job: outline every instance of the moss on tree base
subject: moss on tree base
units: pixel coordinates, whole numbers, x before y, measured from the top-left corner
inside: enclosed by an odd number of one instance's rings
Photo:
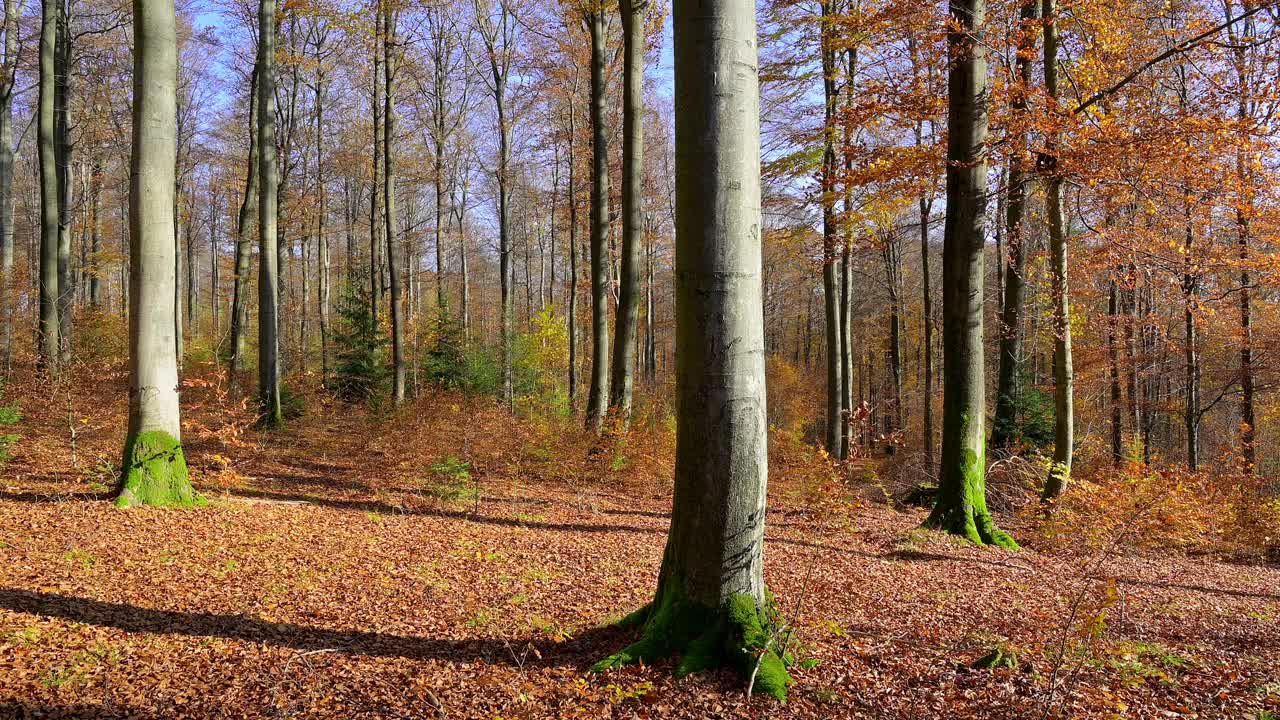
[[[145,431],[132,436],[126,441],[120,489],[115,501],[117,507],[124,508],[141,505],[177,507],[188,507],[205,504],[204,498],[195,493],[191,485],[181,443],[165,431]]]
[[[748,683],[754,674],[753,690],[785,701],[787,688],[792,680],[786,668],[789,663],[778,651],[783,639],[774,620],[749,594],[733,595],[721,608],[714,608],[686,599],[678,588],[678,584],[669,580],[660,590],[655,601],[630,614],[617,623],[617,627],[643,627],[640,639],[618,652],[596,663],[591,670],[598,672],[638,662],[652,662],[679,654],[680,660],[675,673],[677,677],[722,666],[734,667]]]
[[[975,544],[994,545],[1015,551],[1020,547],[1009,534],[997,528],[986,505],[985,460],[982,453],[969,450],[962,455],[960,471],[951,485],[947,486],[946,476],[938,490],[933,510],[923,524],[923,528],[945,532],[962,537]]]

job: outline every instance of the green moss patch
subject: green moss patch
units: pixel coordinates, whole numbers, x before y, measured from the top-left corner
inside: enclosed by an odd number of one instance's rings
[[[721,608],[712,608],[685,598],[676,581],[668,580],[660,589],[654,602],[630,614],[616,624],[620,627],[643,627],[641,637],[634,643],[595,664],[591,670],[599,672],[637,662],[651,662],[677,655],[681,659],[674,674],[678,677],[723,666],[734,667],[748,683],[754,675],[753,691],[785,700],[787,688],[792,679],[787,670],[788,661],[779,650],[785,637],[765,608],[761,608],[750,595],[734,595]]]
[[[180,442],[165,431],[145,431],[128,438],[125,446],[121,484],[115,503],[121,508],[143,505],[178,507],[190,507],[205,504],[204,498],[195,493],[190,483],[187,466]]]

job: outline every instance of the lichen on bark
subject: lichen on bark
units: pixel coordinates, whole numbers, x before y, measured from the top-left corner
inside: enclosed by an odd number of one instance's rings
[[[689,599],[680,590],[679,583],[670,578],[663,583],[654,601],[617,622],[616,627],[642,627],[641,636],[636,642],[596,663],[591,670],[599,672],[638,662],[651,662],[678,655],[680,659],[675,672],[677,677],[725,666],[732,667],[748,682],[754,673],[753,692],[770,695],[785,701],[787,688],[792,679],[787,670],[790,661],[783,649],[785,633],[772,611],[747,593],[730,596],[721,607],[714,608]]]
[[[154,430],[137,433],[128,439],[125,445],[120,488],[115,502],[118,507],[124,508],[141,505],[176,507],[190,507],[204,504],[204,499],[195,492],[191,485],[181,443],[166,431]]]

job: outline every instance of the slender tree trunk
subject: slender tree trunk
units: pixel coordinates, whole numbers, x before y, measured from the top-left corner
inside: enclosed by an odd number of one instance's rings
[[[71,39],[69,7],[67,0],[55,0],[60,4],[55,45],[54,72],[54,145],[57,209],[57,253],[59,350],[62,364],[67,364],[71,361],[72,313],[75,288],[71,264],[71,220],[72,152],[69,134],[69,106],[71,62]]]
[[[260,69],[256,61],[250,79],[249,126],[249,147],[244,195],[237,215],[231,323],[230,355],[228,369],[228,381],[235,388],[244,362],[246,329],[248,322],[248,288],[250,268],[250,254],[249,223],[256,206],[258,191],[259,160],[258,129],[258,104]]]
[[[1028,186],[1031,178],[1026,131],[1021,125],[1026,123],[1028,96],[1031,90],[1032,58],[1038,32],[1039,0],[1022,0],[1017,42],[1016,75],[1012,88],[1011,110],[1014,122],[1018,124],[1013,133],[1013,142],[1007,174],[1008,197],[1005,206],[1005,242],[1007,259],[1003,274],[1002,306],[999,326],[1000,340],[996,403],[992,426],[991,447],[997,450],[1008,450],[1019,438],[1019,407],[1023,370],[1022,324],[1025,301],[1026,247],[1027,234],[1024,225]]]
[[[948,34],[949,70],[947,200],[943,266],[944,415],[940,481],[935,506],[924,525],[966,537],[972,542],[1017,547],[1012,538],[996,527],[986,504],[985,423],[983,319],[984,254],[987,189],[986,137],[987,133],[987,76],[986,49],[977,37],[986,12],[984,0],[950,0],[951,25]]]
[[[588,14],[587,19],[591,37],[591,118],[593,161],[591,204],[591,243],[592,343],[592,368],[587,410],[587,427],[598,434],[602,429],[609,396],[609,344],[608,319],[610,284],[608,221],[609,186],[606,119],[605,44],[607,40],[602,9]]]
[[[393,386],[392,395],[395,405],[403,404],[405,397],[406,368],[404,356],[404,324],[400,270],[397,258],[397,217],[395,183],[395,140],[396,122],[394,85],[396,73],[396,38],[397,12],[391,9],[390,4],[393,0],[383,0],[384,21],[384,68],[385,80],[383,124],[384,130],[384,189],[386,250],[389,270],[393,360]]]
[[[646,44],[645,19],[648,4],[646,0],[619,0],[624,46],[623,91],[622,228],[622,244],[619,295],[616,321],[610,404],[625,427],[630,419],[634,377],[636,339],[639,320],[640,280],[644,232],[642,198],[644,144],[643,127],[644,121],[643,82]]]
[[[38,365],[47,371],[55,373],[60,360],[59,291],[58,252],[59,199],[55,147],[55,56],[61,0],[42,0],[42,17],[39,47],[39,91],[37,111],[37,144],[39,171],[40,199],[39,328],[38,332],[39,344]]]
[[[1123,410],[1122,403],[1123,397],[1120,374],[1117,331],[1120,310],[1119,293],[1116,281],[1112,280],[1109,285],[1108,294],[1107,340],[1110,396],[1111,451],[1113,464],[1119,466],[1123,461]]]
[[[382,120],[383,105],[381,95],[384,87],[382,79],[382,43],[383,25],[382,0],[374,0],[375,32],[372,66],[373,76],[372,110],[373,130],[372,152],[373,156],[370,207],[370,289],[371,317],[376,326],[381,296],[381,273],[379,256],[383,226],[380,214],[383,206],[380,201],[383,135]]]
[[[570,278],[568,308],[569,360],[568,379],[570,404],[576,409],[578,405],[579,330],[578,319],[578,282],[579,278],[578,261],[578,198],[576,167],[577,163],[577,138],[576,119],[577,77],[575,73],[569,108],[569,126],[568,191],[569,235],[568,245]]]
[[[918,201],[920,227],[919,234],[921,253],[922,280],[923,388],[923,445],[925,456],[925,471],[927,476],[933,477],[935,469],[934,401],[934,350],[933,346],[934,326],[929,244],[929,230],[931,203],[922,194]]]
[[[130,202],[130,368],[129,427],[124,447],[121,479],[115,504],[122,507],[141,504],[187,506],[202,502],[190,485],[181,442],[177,360],[173,339],[175,306],[171,301],[175,287],[172,200],[176,147],[177,32],[174,5],[171,0],[133,0],[134,76]]]
[[[1051,132],[1046,139],[1046,149],[1039,163],[1047,176],[1045,183],[1046,211],[1050,242],[1054,335],[1055,419],[1055,446],[1051,466],[1043,492],[1044,499],[1051,500],[1061,495],[1069,481],[1072,466],[1074,438],[1074,380],[1067,252],[1068,229],[1063,208],[1063,177],[1058,162],[1058,138],[1056,132]],[[1051,108],[1057,113],[1058,85],[1058,15],[1055,0],[1043,0],[1042,15],[1045,19],[1044,58],[1045,86]]]
[[[0,313],[4,327],[0,332],[0,352],[3,356],[4,372],[8,376],[12,366],[13,328],[15,309],[13,299],[14,239],[14,213],[13,190],[14,177],[13,124],[13,93],[15,89],[19,32],[19,12],[16,0],[4,0],[4,26],[3,63],[0,63],[0,160]]]
[[[826,423],[826,448],[833,459],[845,459],[843,438],[846,419],[843,415],[843,401],[845,385],[843,335],[840,330],[841,304],[841,284],[837,264],[837,226],[834,207],[836,166],[835,143],[836,104],[838,96],[836,84],[835,24],[833,0],[821,0],[822,15],[821,44],[824,97],[824,148],[822,166],[823,285],[825,304],[827,404]]]
[[[259,0],[259,34],[258,65],[259,69],[258,122],[259,174],[258,189],[259,271],[258,347],[259,397],[262,407],[264,426],[275,426],[283,421],[280,395],[278,317],[279,289],[278,277],[277,226],[279,175],[277,168],[275,83],[276,43],[276,0]]]
[[[1184,269],[1182,281],[1184,333],[1185,383],[1184,425],[1186,440],[1186,463],[1189,470],[1196,471],[1199,466],[1200,375],[1198,345],[1198,331],[1196,313],[1198,302],[1198,277],[1193,255],[1195,237],[1192,222],[1190,199],[1185,210]]]
[[[774,624],[766,615],[767,593],[762,572],[767,471],[767,429],[761,287],[760,200],[755,4],[746,0],[677,0],[674,6],[676,89],[677,200],[676,265],[678,415],[675,488],[671,525],[653,603],[630,617],[628,622],[645,625],[642,640],[599,664],[600,668],[681,653],[680,675],[727,663],[752,680],[754,689],[783,699],[790,679],[772,643]]]
[[[1250,116],[1250,101],[1252,90],[1248,69],[1246,45],[1233,26],[1228,28],[1237,76],[1238,89],[1237,120],[1240,126],[1240,143],[1236,159],[1236,170],[1239,198],[1236,216],[1240,287],[1239,298],[1239,317],[1240,349],[1239,370],[1241,389],[1239,408],[1240,418],[1240,449],[1243,471],[1248,474],[1254,473],[1257,463],[1254,360],[1251,302],[1251,221],[1256,205],[1256,180],[1252,168],[1254,154],[1251,136],[1253,122]],[[1251,20],[1244,27],[1245,38],[1253,38],[1254,28]],[[1242,4],[1246,11],[1252,8],[1250,0],[1244,0]],[[1226,2],[1226,13],[1232,15],[1231,2]]]

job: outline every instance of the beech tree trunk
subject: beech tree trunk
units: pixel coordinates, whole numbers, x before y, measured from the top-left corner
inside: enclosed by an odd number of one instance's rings
[[[609,394],[609,343],[608,320],[610,284],[609,221],[609,185],[606,118],[605,45],[607,40],[602,9],[586,14],[591,40],[591,81],[590,96],[593,161],[591,197],[590,236],[592,315],[592,368],[586,418],[587,427],[597,433],[602,430]]]
[[[55,55],[60,8],[60,0],[42,0],[42,16],[39,46],[39,89],[37,111],[37,147],[39,168],[40,202],[39,324],[38,333],[40,349],[37,360],[40,367],[50,372],[56,372],[60,359],[58,244],[58,190],[55,145]]]
[[[1024,219],[1030,174],[1026,130],[1019,125],[1012,134],[1013,143],[1007,175],[1008,196],[1005,205],[1005,245],[1007,249],[1007,259],[1003,274],[1003,288],[999,330],[999,360],[996,403],[992,426],[991,447],[997,450],[1007,450],[1018,440],[1022,374],[1022,319],[1025,302],[1026,238]],[[1032,71],[1032,56],[1036,43],[1039,0],[1022,0],[1017,44],[1016,75],[1011,92],[1011,111],[1014,123],[1025,123]]]
[[[397,13],[389,7],[391,0],[384,0],[383,5],[384,21],[384,74],[385,80],[383,126],[385,134],[383,144],[384,153],[383,192],[385,212],[386,257],[388,261],[392,334],[392,354],[393,374],[392,397],[396,405],[404,404],[405,396],[406,368],[404,356],[404,324],[400,270],[396,245],[397,225],[395,182],[395,136],[396,124],[394,84],[396,72],[395,56]]]
[[[3,327],[0,331],[0,349],[6,377],[12,365],[14,306],[12,299],[14,256],[14,213],[13,190],[14,175],[13,126],[13,94],[15,87],[19,32],[18,20],[19,14],[16,0],[4,0],[4,30],[3,57],[0,63],[0,314]]]
[[[1050,242],[1050,272],[1052,279],[1054,346],[1055,445],[1052,462],[1043,492],[1043,499],[1052,500],[1061,495],[1070,479],[1073,456],[1074,432],[1074,380],[1067,251],[1068,231],[1063,206],[1063,177],[1058,162],[1058,138],[1056,132],[1050,132],[1046,140],[1046,149],[1039,163],[1047,176],[1045,184],[1046,210]],[[1056,0],[1043,0],[1042,16],[1045,20],[1044,57],[1044,72],[1046,92],[1052,109],[1057,112],[1058,86],[1058,32]]]
[[[177,285],[172,215],[176,143],[177,32],[173,0],[133,0],[134,75],[130,201],[130,375],[129,426],[123,454],[122,473],[115,504],[122,507],[144,504],[189,506],[203,501],[191,488],[181,442],[177,358],[175,354],[173,294]]]
[[[935,505],[924,526],[959,535],[973,542],[1017,547],[1011,536],[997,528],[986,505],[984,337],[983,332],[984,255],[987,196],[987,68],[985,47],[978,41],[979,21],[985,17],[985,0],[951,0],[948,38],[949,68],[947,203],[943,258],[943,322],[944,368],[943,436],[939,485]]]
[[[283,419],[280,397],[278,315],[279,292],[278,275],[277,226],[279,175],[277,167],[275,82],[276,0],[259,0],[259,34],[258,65],[259,69],[258,120],[259,174],[258,182],[259,256],[258,361],[259,397],[262,407],[264,426],[279,425]]]
[[[843,401],[845,383],[844,370],[843,334],[840,329],[840,318],[842,313],[840,276],[838,272],[837,237],[838,232],[835,214],[835,181],[836,167],[835,144],[836,103],[838,96],[836,81],[836,51],[833,38],[835,9],[832,0],[823,0],[821,7],[823,17],[821,43],[824,98],[824,133],[822,169],[823,281],[825,318],[827,402],[826,427],[826,448],[832,459],[845,459]]]
[[[747,0],[676,0],[674,7],[677,220],[676,229],[677,440],[675,489],[670,530],[654,600],[626,621],[644,626],[641,640],[595,666],[599,669],[676,654],[683,656],[676,672],[681,675],[728,663],[752,680],[754,689],[783,699],[790,679],[780,657],[762,571],[767,471],[767,437],[762,296],[758,86],[754,3]]]
[[[259,158],[258,123],[259,66],[256,61],[250,77],[249,130],[250,139],[244,195],[237,216],[232,305],[231,310],[231,332],[228,380],[233,387],[238,383],[238,374],[244,362],[246,328],[248,320],[248,287],[250,267],[250,241],[248,233],[249,223],[256,205],[258,190]]]
[[[646,43],[645,18],[648,5],[647,0],[619,0],[624,44],[623,91],[622,224],[621,267],[615,332],[610,404],[625,427],[630,420],[634,377],[636,341],[639,321],[640,281],[644,232],[642,198],[644,143],[643,130],[644,118],[643,81]]]

